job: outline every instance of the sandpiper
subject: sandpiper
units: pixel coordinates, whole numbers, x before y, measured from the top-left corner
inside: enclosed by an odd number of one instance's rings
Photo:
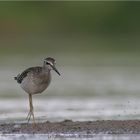
[[[33,110],[32,95],[34,94],[38,94],[43,92],[49,85],[51,81],[51,70],[53,70],[59,75],[60,75],[59,71],[56,69],[55,65],[56,63],[54,58],[50,57],[44,59],[43,65],[42,67],[38,66],[34,67],[31,67],[22,72],[22,73],[17,75],[17,77],[14,77],[17,82],[18,83],[19,83],[23,90],[28,93],[29,97],[29,105],[30,109],[28,114],[27,117],[28,123],[30,120],[32,115],[33,119],[33,124],[35,124],[34,109]]]

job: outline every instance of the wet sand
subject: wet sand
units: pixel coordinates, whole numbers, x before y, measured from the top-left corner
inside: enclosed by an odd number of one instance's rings
[[[74,122],[70,120],[64,120],[66,121],[58,122],[49,122],[37,123],[35,127],[31,124],[24,124],[26,123],[20,124],[14,124],[16,123],[10,124],[0,124],[0,133],[3,134],[53,134],[51,133],[58,134],[83,134],[87,135],[98,134],[140,134],[140,120],[133,120],[117,121],[112,120],[104,121],[93,121],[77,122],[79,121]]]

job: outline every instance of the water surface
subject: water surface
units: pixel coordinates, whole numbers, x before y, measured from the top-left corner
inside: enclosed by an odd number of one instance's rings
[[[55,137],[55,135],[51,134],[53,135],[37,134],[33,135],[29,134],[31,135],[27,134],[19,134],[15,135],[9,134],[2,134],[4,135],[0,135],[0,139],[3,140],[20,140],[18,139],[25,140],[55,140],[53,139],[58,140],[76,140],[74,139],[79,140],[119,140],[117,139],[126,140],[138,140],[140,139],[140,135],[136,134],[126,135],[128,134],[118,135],[106,135],[104,134],[89,136],[88,139],[86,135],[86,137],[81,135],[82,136],[74,135],[69,135],[71,134],[65,135],[61,134],[59,137]]]

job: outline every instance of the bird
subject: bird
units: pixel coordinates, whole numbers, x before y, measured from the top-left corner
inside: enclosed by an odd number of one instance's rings
[[[15,77],[14,78],[21,87],[27,94],[28,92],[29,102],[29,112],[26,118],[28,122],[28,124],[31,119],[31,116],[33,120],[33,124],[36,125],[34,114],[34,110],[32,98],[32,95],[42,93],[49,85],[51,81],[51,70],[54,70],[59,76],[60,74],[55,65],[56,65],[56,63],[55,59],[51,57],[46,57],[43,62],[43,66],[37,66],[28,68],[25,70],[20,74],[19,74]]]

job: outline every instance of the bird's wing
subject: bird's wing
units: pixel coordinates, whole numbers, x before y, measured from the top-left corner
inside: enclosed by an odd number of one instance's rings
[[[40,66],[36,67],[31,67],[22,72],[23,73],[16,75],[18,76],[13,78],[15,78],[15,81],[16,79],[18,83],[21,83],[24,78],[26,77],[29,72],[38,73],[41,71],[42,71],[42,67],[38,67]]]

